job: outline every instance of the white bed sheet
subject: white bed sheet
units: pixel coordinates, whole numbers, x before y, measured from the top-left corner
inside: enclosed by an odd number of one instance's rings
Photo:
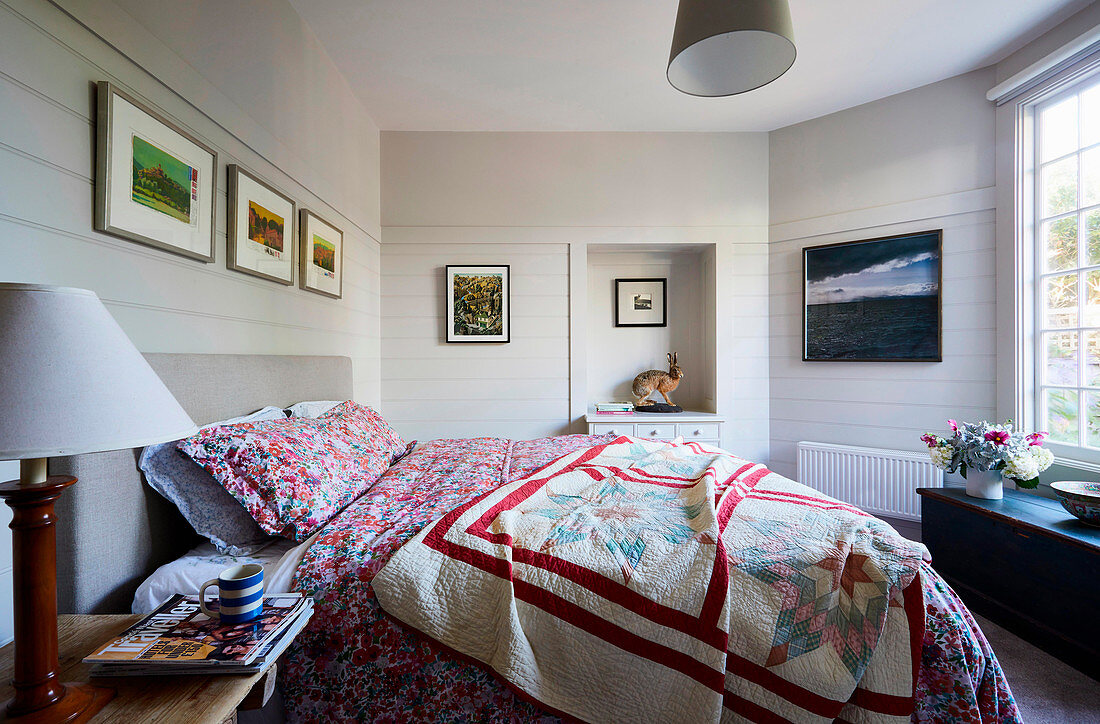
[[[221,571],[231,566],[246,563],[258,563],[264,567],[264,593],[284,593],[289,592],[294,573],[315,535],[300,544],[286,539],[279,539],[250,555],[238,556],[220,554],[211,543],[205,542],[178,559],[160,567],[137,588],[132,606],[132,613],[143,614],[150,613],[171,596],[178,593],[195,594],[204,582],[217,577]]]

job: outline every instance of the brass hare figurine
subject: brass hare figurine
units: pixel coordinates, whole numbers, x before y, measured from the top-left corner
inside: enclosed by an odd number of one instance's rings
[[[637,399],[637,405],[643,405],[652,393],[656,391],[660,393],[668,405],[674,405],[668,394],[676,389],[683,376],[683,373],[677,362],[677,353],[669,353],[667,356],[669,364],[669,372],[658,370],[649,370],[637,375],[633,382],[632,389],[633,394]]]

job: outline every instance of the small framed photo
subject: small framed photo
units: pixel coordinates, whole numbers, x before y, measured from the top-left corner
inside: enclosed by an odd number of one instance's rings
[[[667,279],[662,278],[615,279],[615,327],[667,327]]]
[[[213,149],[163,116],[107,81],[97,83],[96,171],[94,227],[109,234],[209,263],[214,261],[217,154]]]
[[[942,229],[926,232],[803,248],[803,291],[804,361],[903,362],[942,362]]]
[[[293,284],[295,264],[294,246],[295,202],[237,165],[230,165],[227,170],[229,207],[228,214],[227,268],[287,285]]]
[[[342,297],[343,249],[343,239],[342,232],[310,211],[303,209],[300,214],[300,261],[299,284],[302,289],[337,299]]]
[[[447,307],[446,311],[447,329],[446,342],[451,343],[508,343],[510,339],[510,265],[473,266],[447,265],[446,271]]]

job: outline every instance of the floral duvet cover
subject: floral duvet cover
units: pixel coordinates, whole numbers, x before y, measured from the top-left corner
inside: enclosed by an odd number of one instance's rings
[[[435,520],[472,498],[519,478],[572,451],[609,442],[611,438],[599,436],[570,436],[521,442],[502,439],[438,440],[423,445],[388,471],[373,488],[328,524],[308,551],[295,577],[294,589],[312,594],[317,602],[313,620],[291,648],[282,682],[288,714],[292,721],[475,722],[558,721],[557,717],[513,692],[484,669],[443,648],[388,617],[379,607],[371,582],[397,549]],[[1009,722],[1020,719],[1000,666],[969,612],[932,569],[924,565],[920,575],[925,611],[925,625],[912,722]],[[780,717],[760,712],[748,721],[785,721]]]

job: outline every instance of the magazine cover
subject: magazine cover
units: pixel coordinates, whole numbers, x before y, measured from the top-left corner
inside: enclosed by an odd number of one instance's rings
[[[175,595],[150,615],[98,649],[83,660],[90,663],[123,662],[146,663],[162,662],[175,664],[204,663],[246,664],[256,657],[263,644],[276,637],[281,630],[294,620],[298,612],[304,605],[301,594],[265,596],[262,614],[252,621],[236,624],[222,624],[219,619],[206,616],[199,608],[197,595]],[[208,608],[216,610],[217,600],[208,603]]]
[[[186,662],[179,664],[170,663],[163,660],[146,662],[140,660],[99,662],[91,666],[90,675],[94,677],[110,677],[227,674],[252,674],[261,672],[282,655],[296,636],[308,623],[312,615],[312,599],[305,598],[306,605],[290,624],[275,636],[261,645],[255,658],[249,663],[232,663],[212,661]]]

